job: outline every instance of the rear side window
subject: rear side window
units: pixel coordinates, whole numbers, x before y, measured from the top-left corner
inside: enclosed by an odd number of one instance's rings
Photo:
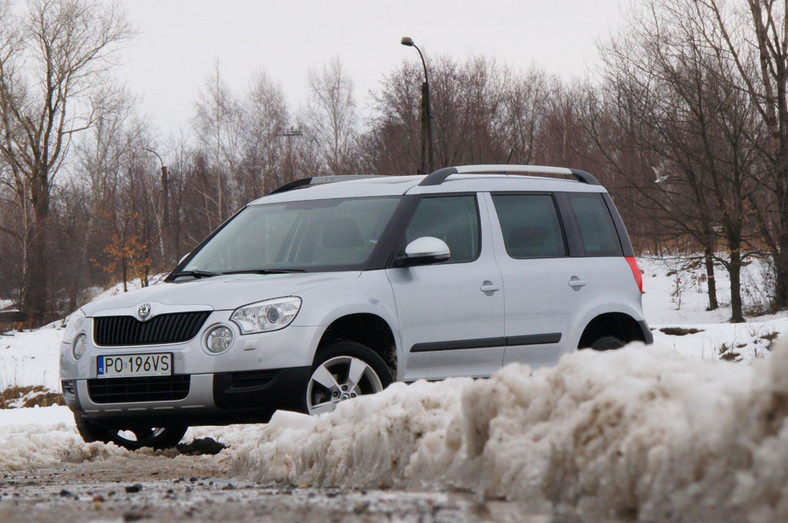
[[[555,203],[551,195],[543,194],[501,194],[492,196],[500,224],[507,253],[513,258],[549,258],[566,256],[566,249],[560,221],[557,212]]]
[[[428,197],[421,200],[411,222],[406,231],[406,244],[420,237],[429,236],[438,238],[444,241],[449,247],[451,255],[448,263],[468,262],[477,258],[480,251],[480,227],[477,206],[475,196],[469,195],[459,195],[455,196]]]
[[[569,194],[568,198],[576,219],[580,234],[585,256],[622,256],[623,254],[620,242],[611,216],[601,194]]]

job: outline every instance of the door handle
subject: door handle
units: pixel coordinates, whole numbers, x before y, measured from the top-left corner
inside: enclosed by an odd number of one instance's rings
[[[501,289],[500,285],[493,284],[490,280],[485,280],[481,285],[480,289],[484,294],[488,296],[492,296],[493,294]]]
[[[567,284],[575,290],[578,291],[583,287],[586,286],[586,282],[582,280],[581,280],[576,276],[572,276]]]

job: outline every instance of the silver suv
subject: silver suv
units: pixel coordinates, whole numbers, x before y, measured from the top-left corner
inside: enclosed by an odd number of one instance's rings
[[[579,348],[612,349],[632,341],[653,342],[641,306],[642,279],[624,225],[606,190],[587,172],[555,167],[488,165],[444,168],[425,176],[366,176],[313,178],[291,183],[246,206],[181,261],[163,284],[90,303],[71,316],[61,347],[61,376],[64,395],[85,441],[113,441],[128,448],[174,446],[190,425],[266,422],[277,408],[316,414],[331,411],[338,402],[382,390],[392,382],[464,376],[485,377],[512,361],[537,366],[550,365]]]

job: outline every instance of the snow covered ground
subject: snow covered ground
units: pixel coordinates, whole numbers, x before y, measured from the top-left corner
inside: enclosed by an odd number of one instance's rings
[[[590,517],[622,516],[643,519],[743,519],[770,521],[788,519],[788,313],[749,318],[746,324],[728,324],[729,308],[708,312],[701,267],[686,270],[678,259],[639,259],[644,275],[646,316],[655,333],[655,347],[635,345],[609,353],[580,352],[563,359],[557,367],[530,372],[529,368],[511,364],[488,380],[454,379],[436,383],[395,384],[381,394],[342,404],[334,413],[317,418],[279,412],[268,425],[192,428],[185,439],[210,436],[230,446],[213,459],[225,460],[238,477],[311,486],[390,487],[409,489],[467,489],[479,495],[571,507]],[[129,453],[112,445],[82,443],[64,406],[33,409],[0,410],[0,471],[67,462],[122,459]],[[42,385],[57,388],[59,323],[39,330],[0,336],[0,389],[15,385]],[[754,263],[745,268],[746,304],[761,309],[766,301],[763,266]],[[721,304],[729,301],[726,276],[719,270],[717,276]]]

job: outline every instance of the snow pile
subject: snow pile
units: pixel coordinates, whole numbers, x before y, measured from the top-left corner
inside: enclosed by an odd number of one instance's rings
[[[382,393],[342,403],[329,416],[313,417],[298,413],[278,411],[263,429],[259,443],[240,446],[240,451],[232,457],[236,472],[246,471],[257,479],[316,485],[403,485],[414,452],[443,451],[446,426],[461,415],[459,398],[463,389],[472,385],[471,378],[457,378],[438,383],[418,382],[409,386],[402,383],[394,383]]]
[[[788,514],[788,345],[786,339],[771,357],[746,365],[717,361],[690,361],[667,348],[635,346],[606,353],[582,351],[564,358],[557,367],[541,369],[532,375],[525,366],[509,365],[487,380],[460,379],[431,384],[395,385],[378,395],[348,402],[329,415],[314,419],[292,414],[276,415],[255,443],[244,445],[233,457],[234,472],[259,480],[319,485],[467,488],[483,495],[533,502],[543,500],[573,506],[586,515],[635,517],[647,520],[662,519],[787,520]]]
[[[84,443],[76,430],[71,412],[65,407],[47,407],[30,409],[15,409],[2,412],[2,424],[0,424],[0,471],[27,469],[34,467],[56,464],[63,461],[79,463],[80,462],[126,455],[127,451],[112,444],[94,443]]]

